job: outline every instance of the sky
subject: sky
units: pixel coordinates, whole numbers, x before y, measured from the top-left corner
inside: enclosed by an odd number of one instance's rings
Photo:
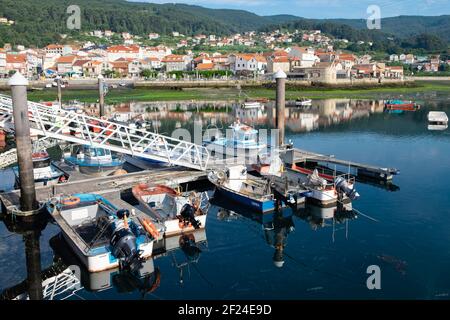
[[[260,15],[290,14],[308,18],[368,18],[371,14],[366,12],[370,5],[378,5],[381,13],[381,17],[389,17],[401,15],[435,15],[450,14],[450,0],[178,0],[129,0],[134,1],[157,3],[178,3],[193,4],[211,8],[221,8],[240,9],[250,11]]]

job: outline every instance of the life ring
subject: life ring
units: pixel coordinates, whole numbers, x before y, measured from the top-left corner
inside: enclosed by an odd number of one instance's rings
[[[75,205],[79,203],[80,203],[80,198],[78,197],[71,196],[66,198],[61,201],[63,205],[72,206],[70,205]]]

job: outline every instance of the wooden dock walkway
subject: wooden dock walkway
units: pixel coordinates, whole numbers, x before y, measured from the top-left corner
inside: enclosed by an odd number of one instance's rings
[[[91,177],[87,179],[78,175],[79,180],[70,180],[66,183],[59,184],[52,186],[41,186],[36,188],[37,201],[45,201],[57,195],[69,195],[79,193],[93,193],[105,196],[113,195],[120,199],[120,192],[129,189],[139,183],[149,183],[171,185],[175,185],[197,181],[206,180],[206,172],[192,170],[176,167],[163,168],[132,173],[119,176],[95,177]],[[0,194],[0,200],[2,203],[2,209],[8,212],[16,211],[20,202],[20,190],[13,191]]]
[[[313,162],[323,162],[329,164],[337,165],[348,168],[355,171],[354,174],[359,176],[363,176],[375,179],[379,179],[385,181],[393,179],[393,175],[400,174],[398,170],[394,168],[386,168],[378,167],[373,165],[360,163],[352,161],[338,159],[331,155],[324,155],[317,153],[303,150],[295,148],[297,149],[293,149],[293,158],[291,163],[306,162],[308,161]]]

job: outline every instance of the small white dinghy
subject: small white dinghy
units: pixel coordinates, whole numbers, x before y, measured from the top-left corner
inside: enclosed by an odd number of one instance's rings
[[[442,111],[430,111],[427,116],[427,118],[429,123],[428,128],[428,130],[446,130],[448,127],[448,117],[446,113]]]

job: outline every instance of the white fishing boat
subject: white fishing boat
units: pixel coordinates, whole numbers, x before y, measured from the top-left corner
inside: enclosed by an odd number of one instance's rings
[[[237,156],[252,156],[256,157],[261,151],[267,147],[266,144],[258,142],[258,130],[255,129],[248,125],[242,124],[238,121],[230,125],[231,133],[231,138],[224,137],[218,132],[212,135],[208,134],[208,137],[203,142],[205,146],[209,149],[211,153],[236,157]]]
[[[144,212],[159,223],[163,223],[165,228],[164,233],[166,237],[203,228],[206,226],[206,219],[209,206],[209,200],[206,192],[202,193],[191,192],[185,193],[181,193],[172,188],[162,185],[138,184],[132,188],[133,195],[140,204]]]
[[[319,174],[317,169],[312,170],[311,172],[295,166],[286,169],[285,175],[289,182],[300,185],[310,190],[310,192],[307,197],[310,202],[315,203],[321,206],[334,206],[339,202],[347,202],[355,200],[359,198],[359,194],[354,187],[355,181],[353,177],[346,175],[334,177],[331,181],[325,176],[323,174]]]
[[[296,98],[295,105],[298,106],[311,106],[312,102],[312,100],[307,98],[298,98],[297,100]]]
[[[60,170],[52,164],[51,159],[49,155],[45,150],[40,152],[34,153],[32,155],[33,166],[33,170],[34,178],[36,186],[46,186],[55,185],[65,178],[64,172]],[[16,179],[16,186],[19,186],[19,169],[16,165],[13,169]]]
[[[260,213],[264,213],[274,211],[276,207],[276,200],[271,190],[269,181],[263,178],[259,178],[255,176],[248,174],[245,166],[241,165],[234,166],[230,166],[225,171],[219,170],[210,172],[208,175],[208,180],[215,185],[217,195],[228,199],[238,204]]]
[[[261,109],[263,106],[260,102],[256,101],[247,101],[243,103],[242,102],[241,107],[243,109]]]
[[[47,209],[61,229],[63,237],[74,252],[90,272],[98,272],[118,267],[124,269],[136,270],[141,266],[142,260],[152,256],[154,237],[148,232],[147,228],[143,225],[125,209],[119,209],[101,196],[93,194],[75,194],[75,195],[54,198],[47,202]]]

